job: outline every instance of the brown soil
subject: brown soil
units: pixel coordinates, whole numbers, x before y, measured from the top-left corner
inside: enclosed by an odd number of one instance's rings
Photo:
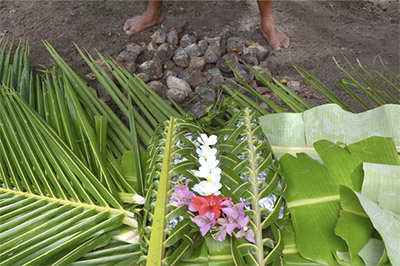
[[[336,82],[344,76],[335,66],[332,57],[336,57],[340,62],[344,62],[342,54],[346,55],[354,64],[357,57],[369,71],[381,67],[377,56],[381,56],[389,68],[396,73],[400,73],[400,50],[399,3],[389,1],[377,3],[366,1],[343,1],[339,2],[313,1],[283,1],[275,3],[274,11],[277,24],[291,38],[291,48],[274,54],[268,57],[269,68],[276,77],[298,80],[302,79],[291,65],[297,64],[314,74],[358,110],[363,110],[337,86]],[[87,72],[83,62],[74,47],[73,42],[92,51],[96,49],[105,54],[117,55],[128,43],[146,41],[160,24],[132,37],[126,36],[122,29],[125,19],[142,13],[148,4],[144,1],[99,1],[88,2],[66,1],[0,1],[0,35],[6,34],[29,41],[31,49],[31,60],[33,66],[50,65],[49,56],[40,40],[48,40],[70,64],[79,72]],[[193,2],[169,1],[164,3],[164,27],[179,27],[184,32],[196,31],[200,35],[215,36],[226,29],[238,36],[268,46],[259,29],[259,16],[255,1],[224,2],[197,1]],[[315,106],[326,101],[303,81],[300,94]]]

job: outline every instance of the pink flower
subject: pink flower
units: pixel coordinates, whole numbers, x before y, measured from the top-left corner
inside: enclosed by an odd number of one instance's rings
[[[236,235],[237,238],[241,238],[244,237],[250,242],[255,243],[255,238],[253,230],[248,226],[244,226]]]
[[[236,228],[242,228],[248,224],[249,220],[248,216],[246,216],[243,207],[249,203],[239,203],[232,206],[233,207],[222,208],[222,212],[227,215],[228,221],[228,222],[236,225]]]
[[[209,231],[211,227],[213,227],[216,223],[214,216],[214,213],[210,212],[203,215],[199,215],[193,218],[194,217],[190,217],[190,219],[200,227],[200,231],[203,237]]]
[[[229,221],[225,218],[219,218],[217,221],[218,224],[220,224],[220,227],[215,227],[220,230],[219,231],[217,234],[216,240],[220,241],[224,241],[227,233],[231,236],[234,229],[237,228],[237,225],[233,223],[227,222]]]
[[[185,186],[175,185],[174,187],[174,191],[171,196],[178,201],[177,207],[184,205],[188,206],[189,211],[196,211],[191,202],[193,196],[194,198],[195,194],[189,190],[188,184],[191,180],[192,179],[187,179],[185,183]]]

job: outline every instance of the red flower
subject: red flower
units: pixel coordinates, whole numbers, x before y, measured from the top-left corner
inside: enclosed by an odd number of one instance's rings
[[[197,197],[192,197],[192,205],[199,213],[199,215],[203,215],[207,213],[214,213],[214,218],[217,219],[219,218],[221,214],[221,210],[219,209],[226,207],[226,206],[222,204],[223,201],[228,200],[232,201],[232,198],[225,197],[219,196],[215,196],[213,193],[212,195],[204,197],[196,196]]]

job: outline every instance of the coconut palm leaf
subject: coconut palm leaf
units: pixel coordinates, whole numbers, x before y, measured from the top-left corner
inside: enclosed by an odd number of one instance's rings
[[[133,112],[136,121],[137,131],[140,141],[144,144],[144,148],[147,146],[153,133],[157,125],[173,116],[178,118],[183,115],[170,106],[141,80],[136,76],[130,74],[112,58],[104,56],[98,53],[99,56],[106,69],[100,66],[86,50],[83,51],[77,46],[78,51],[93,73],[100,84],[108,93],[124,115],[127,117],[129,116],[129,97],[140,110],[140,114],[134,107]],[[63,72],[72,85],[78,82],[80,87],[87,87],[86,83],[70,69],[49,43],[45,43],[46,47],[55,61],[60,67]],[[80,97],[84,97],[82,93],[77,92]],[[94,90],[92,87],[87,90]],[[109,112],[107,110],[107,116],[109,116]],[[103,107],[106,111],[107,107]],[[75,91],[78,88],[74,87]]]
[[[4,85],[0,87],[0,170],[1,194],[0,198],[1,242],[0,254],[3,265],[19,265],[24,263],[43,264],[70,264],[78,259],[98,262],[116,263],[130,259],[134,265],[143,254],[139,246],[118,241],[120,255],[113,256],[106,252],[92,251],[109,244],[111,238],[125,239],[126,231],[134,232],[138,224],[132,212],[137,204],[136,192],[121,173],[120,164],[112,155],[110,145],[110,136],[107,132],[108,119],[104,116],[89,117],[67,80],[54,70],[50,73],[46,72],[39,82],[31,83],[26,97],[14,87],[9,88]],[[92,257],[80,258],[91,251],[100,253]],[[8,85],[16,86],[21,83],[16,79]]]
[[[379,70],[375,70],[375,74],[371,74],[357,59],[359,70],[344,56],[344,59],[350,69],[349,71],[344,67],[334,58],[334,62],[343,73],[345,77],[338,81],[338,85],[344,89],[348,94],[366,110],[369,110],[377,106],[391,103],[400,104],[400,80],[399,76],[390,71],[381,59],[382,65],[386,72],[382,74]],[[262,68],[261,72],[256,71],[251,65],[245,64],[266,87],[283,102],[285,108],[279,107],[264,97],[248,84],[245,83],[235,71],[233,71],[236,77],[241,81],[242,85],[236,87],[243,89],[246,93],[255,97],[261,102],[267,105],[273,112],[285,112],[285,109],[295,112],[303,112],[312,106],[299,96],[293,91],[275,78],[266,70]],[[294,66],[301,76],[330,102],[337,104],[347,111],[354,112],[354,109],[319,80],[300,66]],[[245,94],[238,91],[234,92],[225,88],[226,91],[240,103],[242,108],[251,107],[254,105]],[[365,100],[361,95],[365,95],[369,100]],[[263,111],[259,114],[265,114]]]
[[[278,168],[267,143],[262,137],[260,126],[255,121],[255,115],[248,108],[246,112],[240,114],[223,130],[218,133],[219,144],[217,148],[221,151],[220,157],[222,173],[221,182],[223,186],[221,191],[224,196],[232,197],[235,202],[246,201],[250,202],[252,207],[248,212],[251,220],[250,224],[256,235],[256,244],[249,243],[245,240],[233,238],[220,242],[214,240],[212,236],[207,236],[205,240],[199,234],[198,228],[188,219],[194,215],[187,211],[187,206],[175,207],[170,200],[172,189],[175,184],[181,184],[184,179],[191,178],[190,186],[199,182],[198,178],[191,173],[190,169],[196,169],[199,165],[196,158],[196,139],[201,131],[199,127],[179,119],[172,118],[159,129],[149,147],[146,179],[147,193],[143,219],[149,221],[149,225],[142,229],[143,238],[148,245],[147,265],[159,265],[163,263],[169,265],[202,264],[231,265],[262,265],[271,263],[279,258],[283,245],[276,223],[283,205],[283,199],[280,195],[284,187],[281,182]],[[148,227],[151,224],[151,234]],[[269,195],[274,192],[273,196]]]
[[[275,223],[279,216],[283,202],[283,198],[279,195],[283,192],[285,188],[280,179],[280,172],[279,167],[272,154],[269,144],[263,136],[260,125],[256,121],[256,114],[249,109],[245,109],[243,113],[230,121],[228,125],[218,133],[220,141],[219,148],[222,152],[221,157],[221,168],[223,172],[223,180],[220,182],[231,190],[223,191],[223,194],[238,200],[243,200],[251,203],[251,210],[249,214],[251,220],[251,224],[256,236],[256,243],[252,245],[248,243],[246,249],[238,249],[248,264],[262,265],[271,263],[276,260],[283,248],[280,233],[277,229]],[[269,210],[265,201],[268,200],[271,194],[275,197]],[[247,255],[243,254],[245,250]]]
[[[123,220],[126,215],[120,210],[114,210],[91,205],[62,200],[1,188],[1,197],[0,202],[1,206],[1,240],[0,255],[3,265],[20,265],[26,263],[51,265],[64,263],[68,264],[85,254],[101,243],[106,242],[124,229]]]
[[[194,233],[190,231],[189,221],[190,213],[185,210],[185,206],[178,207],[171,205],[169,201],[170,195],[173,185],[178,183],[182,178],[186,177],[196,180],[197,178],[187,170],[196,168],[198,164],[195,158],[195,146],[192,138],[202,130],[195,125],[176,118],[172,118],[165,122],[163,127],[159,127],[148,149],[148,157],[145,184],[147,193],[143,219],[148,223],[141,231],[142,236],[148,244],[148,248],[147,265],[158,265],[163,261],[175,262],[189,249],[193,246],[193,241]],[[170,254],[165,254],[165,247],[169,247]],[[151,226],[151,233],[148,226]]]
[[[108,117],[108,133],[109,137],[107,141],[112,142],[108,145],[112,150],[113,154],[118,158],[125,152],[132,149],[131,144],[130,134],[128,129],[105,102],[97,98],[95,89],[88,85],[85,80],[72,70],[51,46],[47,43],[44,44],[56,63],[58,68],[62,71],[62,75],[58,75],[56,80],[61,79],[59,87],[64,94],[64,86],[67,81],[79,99],[88,117],[93,117],[97,115]]]

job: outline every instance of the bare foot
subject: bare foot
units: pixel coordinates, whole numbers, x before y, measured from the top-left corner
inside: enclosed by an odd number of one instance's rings
[[[163,16],[161,11],[157,12],[146,12],[145,14],[128,19],[125,23],[123,29],[127,35],[132,35],[140,32],[154,25],[162,22],[163,20]]]
[[[269,45],[276,51],[278,51],[282,48],[288,48],[290,44],[289,38],[276,27],[273,20],[263,20],[261,23],[261,31],[264,36],[268,41]]]

